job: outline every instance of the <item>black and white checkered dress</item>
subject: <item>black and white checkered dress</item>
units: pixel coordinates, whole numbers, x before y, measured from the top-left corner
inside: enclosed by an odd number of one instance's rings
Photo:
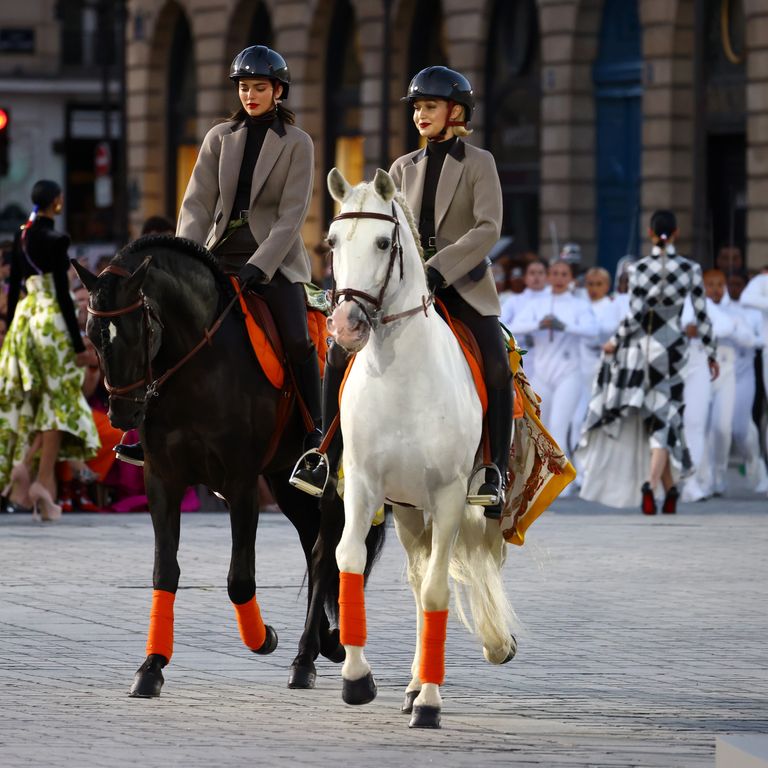
[[[599,374],[595,382],[584,428],[585,433],[600,427],[618,433],[618,421],[630,413],[640,413],[649,434],[651,447],[668,448],[673,465],[684,474],[691,470],[691,461],[683,432],[683,382],[681,372],[686,360],[687,340],[680,319],[686,296],[691,296],[699,336],[710,358],[715,358],[715,346],[711,323],[707,315],[701,268],[698,264],[677,254],[671,245],[665,250],[654,248],[651,255],[638,261],[629,268],[630,304],[628,314],[623,318],[615,338],[617,349],[614,355],[604,357]]]

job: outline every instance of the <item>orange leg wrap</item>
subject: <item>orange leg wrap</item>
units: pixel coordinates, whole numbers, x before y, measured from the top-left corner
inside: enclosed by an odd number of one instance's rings
[[[445,647],[447,628],[448,609],[441,611],[424,611],[424,622],[422,630],[421,643],[420,666],[419,676],[422,683],[433,683],[439,685],[443,683],[445,675]]]
[[[173,610],[175,598],[175,593],[162,590],[154,590],[150,615],[150,622],[146,647],[146,655],[158,654],[170,661],[173,650],[173,637],[174,615]]]
[[[341,571],[340,576],[339,606],[340,610],[340,640],[343,645],[357,646],[361,647],[365,645],[366,639],[366,622],[364,592],[364,575]]]
[[[243,604],[233,604],[236,613],[239,631],[242,640],[245,645],[252,650],[257,650],[263,646],[266,638],[266,629],[260,613],[260,609],[255,596],[247,602]]]

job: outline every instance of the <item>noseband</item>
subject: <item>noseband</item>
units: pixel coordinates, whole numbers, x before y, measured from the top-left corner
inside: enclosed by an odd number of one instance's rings
[[[357,219],[373,219],[391,222],[394,226],[391,239],[391,246],[386,277],[377,297],[363,291],[351,288],[337,289],[333,267],[333,255],[331,251],[331,277],[332,281],[331,298],[331,306],[335,309],[340,303],[339,298],[345,298],[355,303],[363,313],[373,330],[380,324],[387,324],[423,311],[426,317],[428,308],[433,302],[433,296],[423,297],[421,305],[397,314],[381,316],[383,302],[385,294],[394,270],[395,260],[399,261],[400,281],[404,278],[403,251],[400,239],[399,221],[394,203],[392,203],[392,215],[363,211],[341,213],[332,219],[331,223],[342,220]],[[374,308],[369,312],[358,299],[366,301]]]
[[[146,372],[143,378],[131,384],[123,386],[114,386],[109,383],[105,369],[104,384],[110,399],[120,399],[144,405],[150,397],[157,396],[160,386],[207,344],[211,345],[213,336],[220,327],[223,321],[238,299],[241,292],[240,287],[211,328],[205,330],[203,339],[174,366],[156,379],[153,373],[151,352],[154,329],[152,323],[153,319],[162,328],[164,327],[154,308],[140,288],[137,301],[125,307],[114,310],[97,310],[89,303],[87,310],[91,316],[101,319],[105,319],[123,316],[142,309],[144,333],[144,348],[146,359]],[[130,277],[131,273],[119,266],[110,264],[99,274],[99,278],[106,274],[114,274],[120,277]],[[142,387],[146,388],[142,395],[130,397],[125,394]]]

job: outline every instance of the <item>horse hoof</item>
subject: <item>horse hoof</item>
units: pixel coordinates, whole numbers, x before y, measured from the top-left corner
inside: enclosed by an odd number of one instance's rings
[[[404,701],[401,707],[401,712],[409,714],[412,713],[414,702],[420,691],[418,690],[414,690],[410,691],[406,691]]]
[[[508,654],[502,663],[504,664],[509,662],[515,657],[517,650],[517,643],[516,639],[514,635],[510,635],[510,650]]]
[[[335,629],[328,634],[324,642],[322,642],[320,652],[325,658],[334,663],[343,663],[346,657],[346,653],[344,647],[339,641],[339,630]]]
[[[425,728],[436,729],[440,728],[441,716],[440,718],[441,711],[439,707],[423,705],[424,706],[415,705],[413,708],[413,713],[409,724],[409,728]]]
[[[314,665],[307,666],[293,665],[289,674],[288,689],[314,689],[316,680],[316,670]]]
[[[360,705],[368,703],[374,700],[377,694],[377,688],[373,675],[369,672],[366,676],[357,680],[351,680],[343,679],[342,696],[344,702],[351,705]]]
[[[152,698],[159,697],[164,683],[164,678],[161,671],[162,668],[167,662],[164,658],[157,655],[150,655],[136,672],[128,695],[135,698]]]
[[[253,650],[254,653],[261,655],[267,655],[273,653],[276,649],[278,645],[278,635],[272,626],[268,625],[265,626],[266,632],[266,636],[264,642],[260,648]]]

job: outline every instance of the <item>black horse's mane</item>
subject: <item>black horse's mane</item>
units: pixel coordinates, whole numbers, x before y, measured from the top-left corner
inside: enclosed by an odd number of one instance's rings
[[[150,234],[138,238],[122,248],[112,261],[118,264],[128,261],[132,261],[136,255],[148,255],[152,248],[161,248],[191,257],[200,263],[208,267],[214,278],[221,298],[226,299],[233,295],[233,288],[229,278],[221,269],[215,256],[207,249],[195,242],[185,238],[181,238],[170,234]]]

